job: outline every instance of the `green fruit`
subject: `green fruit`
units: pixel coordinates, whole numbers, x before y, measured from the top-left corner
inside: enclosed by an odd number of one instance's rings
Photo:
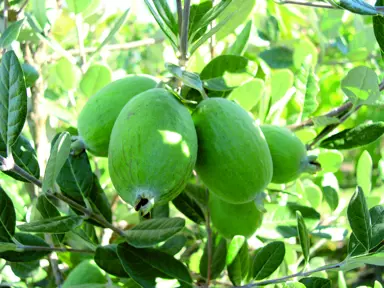
[[[84,260],[73,269],[69,274],[67,278],[61,288],[68,288],[73,287],[77,285],[84,284],[102,284],[106,283],[106,278],[102,273],[100,268],[91,260]]]
[[[131,75],[125,78],[110,83],[90,98],[80,113],[78,120],[78,128],[79,134],[84,142],[87,149],[93,154],[97,156],[106,157],[108,153],[108,148],[110,139],[110,135],[115,121],[125,104],[135,96],[140,93],[155,87],[157,83],[156,80],[148,76]]]
[[[258,210],[254,201],[243,204],[231,204],[224,201],[210,192],[209,206],[212,224],[220,234],[227,238],[231,238],[238,234],[248,238],[254,234],[255,232],[262,224],[263,214]]]
[[[239,204],[246,203],[254,199],[258,193],[263,191],[269,183],[272,177],[272,161],[267,144],[260,129],[248,113],[237,104],[229,100],[222,98],[211,98],[202,101],[194,112],[193,117],[199,141],[198,157],[196,165],[196,172],[209,189],[218,196],[227,202],[234,204]]]
[[[271,125],[262,125],[261,129],[268,143],[273,163],[273,173],[272,182],[280,184],[292,181],[296,179],[304,172],[314,173],[319,170],[319,164],[313,161],[317,158],[312,156],[307,156],[307,151],[305,146],[296,135],[287,128]]]
[[[116,121],[112,131],[109,152],[109,168],[111,180],[119,194],[124,200],[145,214],[151,209],[154,204],[160,205],[172,200],[179,194],[186,185],[196,161],[197,151],[197,136],[190,113],[172,94],[164,89],[156,88],[142,93],[133,98],[123,109]]]

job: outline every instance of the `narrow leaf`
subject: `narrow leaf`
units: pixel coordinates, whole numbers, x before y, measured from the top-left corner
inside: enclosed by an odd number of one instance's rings
[[[155,0],[153,2],[155,6],[158,13],[164,22],[173,33],[173,34],[177,35],[179,34],[177,21],[176,20],[166,0]]]
[[[17,226],[19,230],[27,232],[44,233],[64,233],[70,231],[75,228],[81,225],[83,221],[83,218],[79,216],[60,216],[58,217],[50,218],[32,222],[20,225]]]
[[[172,200],[172,202],[178,210],[191,220],[198,224],[204,223],[205,222],[205,218],[204,213],[199,205],[196,200],[191,197],[184,191],[184,192],[180,193],[176,198]],[[188,189],[188,185],[187,187],[184,189]]]
[[[94,259],[97,265],[105,271],[110,274],[119,277],[128,278],[129,276],[125,270],[117,254],[117,245],[115,244],[112,244],[104,246],[99,246],[96,250],[95,254]]]
[[[271,275],[280,265],[283,262],[285,254],[285,247],[284,243],[279,241],[275,241],[268,244],[259,251],[256,255],[253,262],[252,271],[252,275],[255,280],[261,280]]]
[[[238,286],[240,286],[243,280],[247,277],[249,269],[250,263],[250,258],[248,252],[248,246],[246,241],[244,241],[244,242],[240,249],[233,260],[230,262],[228,262],[228,256],[227,259],[227,265],[228,275],[233,285]]]
[[[252,20],[249,20],[242,30],[238,36],[237,34],[236,40],[233,44],[228,50],[228,54],[237,55],[242,55],[246,49],[250,35],[252,27]]]
[[[327,187],[323,187],[322,192],[323,190],[323,195],[325,200],[328,204],[331,210],[334,211],[335,211],[338,206],[339,202],[339,199],[337,191],[332,187],[330,186],[325,186]]]
[[[106,45],[112,40],[115,35],[120,29],[125,22],[127,18],[130,8],[128,8],[117,21],[116,21],[114,25],[107,36],[103,41],[91,55],[90,57],[91,59],[99,53],[103,48]]]
[[[15,143],[23,128],[27,114],[27,100],[26,87],[22,68],[14,51],[9,51],[4,54],[1,62],[0,75],[0,135],[6,144],[7,150],[7,155],[9,154],[11,146]]]
[[[17,21],[8,26],[6,30],[3,33],[0,38],[0,47],[4,49],[5,48],[12,44],[12,42],[16,40],[18,37],[22,26],[24,22],[24,19]]]
[[[371,221],[365,198],[362,189],[358,186],[356,190],[349,203],[347,211],[348,219],[353,232],[357,239],[367,251],[370,249],[371,243],[372,230],[371,225]]]
[[[131,246],[126,243],[122,243],[117,246],[117,254],[126,272],[138,283],[144,287],[154,287],[156,282],[155,281],[156,277],[165,278],[177,279],[182,286],[192,287],[192,280],[188,270],[182,263],[166,253],[151,248],[138,249]]]
[[[6,193],[0,186],[0,241],[3,242],[11,242],[12,238],[12,237],[15,233],[16,219],[16,215],[13,203],[9,196]]]
[[[155,245],[166,240],[181,230],[185,225],[185,220],[181,218],[160,218],[154,219],[146,220],[140,223],[133,228],[127,231],[125,236],[129,244],[133,246],[138,248],[154,246]]]
[[[369,122],[357,126],[353,128],[344,130],[324,140],[320,143],[320,147],[331,149],[335,149],[339,150],[346,149],[351,149],[367,145],[375,141],[379,138],[384,134],[384,122],[375,122],[373,123]]]
[[[49,189],[53,188],[57,177],[60,171],[67,160],[68,156],[70,152],[70,147],[71,143],[70,134],[67,132],[62,132],[58,137],[56,141],[51,150],[51,154],[47,163],[45,174],[44,176],[42,189],[44,193],[47,193]]]
[[[309,261],[310,240],[309,238],[308,231],[303,218],[300,212],[301,211],[296,211],[297,223],[298,232],[300,243],[302,250],[305,262],[308,263]]]
[[[212,238],[212,252],[211,275],[211,279],[215,279],[219,277],[221,273],[225,268],[227,251],[227,245],[226,240],[222,237],[214,234]],[[200,273],[204,278],[207,278],[208,266],[208,240],[205,246],[203,255],[201,259],[199,267]]]

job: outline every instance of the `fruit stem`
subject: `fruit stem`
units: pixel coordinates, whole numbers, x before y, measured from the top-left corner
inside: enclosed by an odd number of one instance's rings
[[[82,152],[86,150],[86,145],[82,137],[80,136],[74,136],[73,135],[72,140],[74,140],[71,144],[71,151],[72,155],[78,155],[82,153]]]

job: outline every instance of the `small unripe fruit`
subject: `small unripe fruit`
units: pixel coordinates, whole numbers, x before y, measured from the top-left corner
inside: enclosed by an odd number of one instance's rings
[[[295,134],[287,128],[273,125],[261,125],[261,129],[267,141],[272,158],[273,164],[273,173],[272,182],[279,184],[286,183],[297,179],[303,172],[314,173],[320,169],[319,164],[315,162],[316,157],[312,156],[307,156],[307,151],[305,146]]]
[[[238,234],[248,238],[254,234],[255,232],[262,224],[263,214],[258,210],[254,201],[243,204],[233,204],[227,203],[212,193],[210,194],[209,205],[212,224],[218,231],[222,235],[227,238],[231,238]]]

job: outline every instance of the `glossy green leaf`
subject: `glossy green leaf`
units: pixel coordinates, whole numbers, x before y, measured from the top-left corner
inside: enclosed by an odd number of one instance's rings
[[[246,241],[244,241],[243,244],[238,251],[233,259],[234,260],[228,261],[230,260],[228,256],[227,257],[227,267],[228,275],[233,285],[237,286],[241,285],[243,280],[247,277],[249,270],[250,262],[250,258],[248,252],[248,246]],[[231,245],[230,244],[228,255],[232,255],[233,249],[231,249]]]
[[[27,100],[26,87],[21,66],[17,57],[14,51],[8,51],[3,55],[1,63],[0,74],[0,135],[6,144],[7,150],[7,156],[10,151],[10,147],[15,143],[21,132],[24,126],[27,114]]]
[[[331,149],[339,149],[337,150],[346,149],[350,149],[359,147],[367,145],[375,141],[379,138],[384,134],[384,122],[369,122],[357,126],[353,128],[344,130],[332,136],[327,138],[320,143],[320,147]]]
[[[181,230],[185,225],[185,220],[181,218],[160,218],[154,219],[146,220],[140,223],[133,228],[127,231],[125,237],[127,239],[128,243],[137,248],[148,247],[153,246],[168,239],[175,234]]]
[[[13,203],[12,201],[5,191],[0,187],[0,241],[3,242],[11,242],[12,237],[15,233],[16,219],[16,215]]]
[[[302,278],[299,282],[305,285],[305,287],[310,288],[331,288],[331,280],[317,277],[307,277],[306,278]]]
[[[157,0],[153,1],[153,2],[155,6],[158,13],[164,22],[168,27],[175,35],[179,35],[178,27],[179,29],[178,24],[175,17],[172,12],[167,2],[167,0]]]
[[[67,160],[68,156],[70,152],[71,138],[69,132],[63,132],[58,136],[57,140],[51,149],[51,153],[47,164],[43,181],[42,186],[43,193],[47,193],[49,189],[53,188],[56,181],[57,176]]]
[[[382,288],[383,287],[382,284],[379,283],[381,282],[375,281],[374,286],[373,288]]]
[[[256,280],[261,280],[268,277],[280,266],[284,259],[285,253],[285,247],[284,243],[279,241],[275,241],[268,244],[261,249],[256,255],[253,262],[252,271],[252,277]]]
[[[75,228],[81,225],[83,221],[83,218],[79,216],[57,216],[59,217],[50,218],[23,224],[17,226],[19,230],[26,232],[45,233],[64,233],[70,231]]]
[[[27,278],[32,277],[37,274],[38,270],[40,266],[39,260],[34,260],[36,261],[26,262],[11,262],[10,265],[11,268],[13,273],[18,277],[23,279]]]
[[[5,48],[6,48],[13,43],[12,42],[16,40],[18,37],[22,26],[24,22],[24,19],[17,21],[9,25],[5,31],[1,34],[0,41],[0,47],[4,49]]]
[[[272,69],[279,69],[290,68],[293,64],[293,51],[290,49],[286,47],[275,47],[268,50],[265,50],[259,54],[260,58],[266,62]]]
[[[316,97],[319,92],[318,80],[313,70],[311,63],[311,59],[309,56],[303,63],[300,68],[299,73],[296,78],[295,84],[296,90],[296,98],[297,102],[301,105],[301,119],[305,119],[316,111],[318,104]]]
[[[96,250],[95,254],[94,259],[97,265],[105,271],[110,274],[119,277],[128,278],[129,276],[127,272],[125,271],[123,266],[117,254],[117,244],[111,244],[109,245],[103,246],[99,246]]]
[[[326,186],[322,188],[323,194],[325,200],[329,206],[331,210],[331,211],[335,211],[338,206],[339,202],[339,197],[337,192],[333,187],[329,186]]]
[[[25,79],[26,87],[31,87],[36,82],[39,77],[39,74],[37,70],[31,65],[27,63],[23,63],[22,66],[23,71]]]
[[[344,9],[356,14],[365,15],[375,16],[379,14],[379,13],[375,8],[375,7],[366,2],[362,0],[326,0],[335,7],[338,8]]]
[[[101,186],[99,182],[99,180],[95,174],[93,174],[93,184],[88,196],[88,200],[92,206],[93,211],[102,215],[108,222],[112,223],[112,215],[111,206],[106,194],[105,193]],[[100,226],[100,224],[88,218],[88,222],[92,223],[94,225]]]
[[[359,185],[364,193],[370,194],[369,193],[371,192],[372,180],[372,172],[373,166],[372,159],[368,151],[365,150],[361,155],[357,163],[356,173],[357,185]]]
[[[341,271],[339,271],[338,274],[338,282],[337,284],[339,288],[347,288],[346,282],[345,280],[344,273]]]
[[[310,241],[307,228],[305,224],[304,220],[300,212],[301,211],[296,211],[297,222],[297,226],[299,238],[300,243],[305,262],[308,263],[310,254],[309,255],[310,247]]]
[[[83,12],[92,4],[92,0],[66,0],[68,7],[69,11],[74,12],[72,13],[78,14]]]
[[[47,196],[43,195],[40,195],[37,200],[36,207],[40,213],[43,218],[53,218],[58,217],[60,216],[60,212],[58,210],[52,203]]]
[[[84,197],[88,196],[92,188],[93,184],[93,175],[90,163],[86,152],[83,152],[77,155],[69,155],[60,171],[57,176],[56,180],[61,189],[62,193],[75,200],[81,202]]]
[[[249,111],[256,105],[263,96],[264,90],[264,82],[260,79],[254,79],[234,89],[228,97],[228,99],[233,100],[236,102],[246,110]]]
[[[224,269],[226,264],[227,246],[226,240],[222,237],[214,234],[212,238],[212,254],[211,275],[211,279],[215,279],[219,277],[221,273]],[[206,242],[203,255],[200,261],[199,267],[200,273],[204,278],[207,278],[208,268],[208,242]]]
[[[349,258],[342,263],[342,264],[338,269],[338,270],[343,271],[350,271],[350,270],[358,268],[368,264],[371,265],[380,266],[384,266],[384,255],[383,251],[375,253],[372,253],[368,255],[363,255],[350,258]]]
[[[341,83],[341,87],[343,91],[347,96],[351,102],[357,105],[365,104],[366,105],[375,105],[379,103],[380,94],[377,76],[375,72],[371,69],[365,66],[359,66],[349,71],[345,78],[342,79]]]
[[[186,287],[192,287],[192,280],[188,270],[182,263],[166,253],[150,248],[138,249],[125,243],[117,245],[117,254],[122,264],[125,271],[138,283],[144,287],[155,287],[155,279],[158,277],[176,279],[180,282],[180,284]]]
[[[361,187],[357,186],[356,190],[349,203],[347,211],[348,219],[353,232],[357,239],[366,250],[369,250],[371,246],[372,229],[371,224],[371,220],[366,201],[364,194]]]
[[[98,91],[109,83],[110,83],[112,78],[112,74],[111,70],[107,66],[100,64],[94,64],[89,67],[85,74],[84,74],[80,83],[80,88],[83,93],[88,97],[90,97],[96,93]]]
[[[12,147],[12,155],[14,160],[16,164],[31,175],[38,179],[40,176],[40,170],[39,165],[35,151],[31,145],[28,139],[27,139],[21,134],[17,139],[15,143]],[[16,173],[11,171],[3,171],[4,173],[17,180],[25,182],[30,182]],[[2,140],[0,136],[0,155],[6,158],[6,144]]]
[[[232,263],[238,254],[243,245],[246,241],[246,239],[245,237],[240,235],[235,235],[237,236],[234,236],[230,243],[228,247],[228,250],[226,258],[226,264],[228,265]]]
[[[182,213],[188,218],[198,224],[204,223],[205,222],[205,218],[204,213],[199,205],[195,199],[194,199],[185,192],[180,193],[176,198],[172,200],[172,202],[178,210]],[[187,187],[191,184],[188,184],[185,190],[189,189],[191,187]]]
[[[348,244],[348,255],[351,256],[355,256],[362,255],[367,253],[367,251],[360,243],[357,239],[353,232],[352,231]]]
[[[241,32],[237,35],[236,40],[230,47],[228,50],[228,54],[235,55],[239,55],[239,56],[243,55],[244,51],[246,50],[251,31],[252,27],[252,20],[249,20],[246,24]]]
[[[44,240],[37,236],[31,234],[21,233],[14,233],[14,237],[22,246],[18,247],[22,251],[8,251],[0,253],[0,257],[8,261],[15,262],[28,262],[38,260],[42,258],[50,253],[50,251],[41,251],[35,250],[23,251],[22,248],[24,246],[33,246],[50,247]]]
[[[374,248],[380,244],[384,238],[384,206],[382,205],[378,205],[373,207],[369,210],[371,219],[372,229],[372,235],[371,248]]]
[[[373,19],[373,26],[375,37],[381,49],[381,51],[384,51],[384,18],[381,16],[374,16]],[[375,6],[384,6],[384,1],[382,0],[377,0]]]
[[[226,24],[220,31],[216,36],[218,40],[224,39],[228,35],[233,32],[236,28],[246,21],[248,17],[252,11],[256,3],[256,0],[233,0],[220,15],[218,18],[219,23],[223,21],[230,15],[230,20]]]

